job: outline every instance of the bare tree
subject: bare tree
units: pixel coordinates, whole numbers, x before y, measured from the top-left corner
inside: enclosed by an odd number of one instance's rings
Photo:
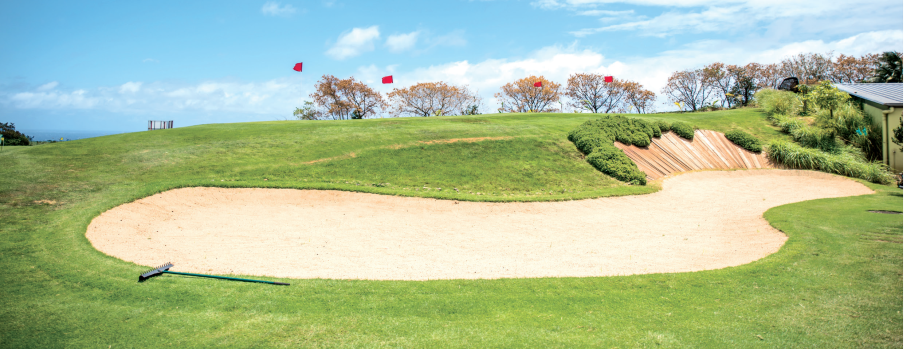
[[[494,94],[495,97],[503,103],[502,111],[515,112],[551,112],[556,111],[553,105],[560,97],[560,91],[561,85],[548,80],[541,76],[530,76],[505,85],[501,88],[501,92]],[[539,82],[541,86],[534,86]]]
[[[607,83],[604,76],[600,74],[588,73],[577,73],[570,76],[568,80],[565,94],[573,101],[569,104],[575,108],[586,109],[593,113],[598,113],[601,111],[607,113],[622,106],[626,93],[624,81],[617,79]]]
[[[704,73],[702,69],[674,72],[669,78],[666,85],[662,88],[662,93],[666,95],[671,102],[680,103],[694,111],[702,107],[713,98],[714,91],[708,75]]]
[[[785,77],[797,77],[802,84],[813,84],[823,80],[829,80],[832,75],[831,71],[833,67],[832,58],[832,51],[825,55],[814,53],[805,54],[801,53],[782,60],[780,70]]]
[[[733,65],[726,65],[720,62],[716,62],[704,67],[703,70],[704,74],[707,75],[707,80],[711,86],[720,96],[720,106],[725,107],[726,103],[730,109],[733,100],[729,95],[732,88],[736,83],[736,75],[732,73],[738,70],[738,67]]]

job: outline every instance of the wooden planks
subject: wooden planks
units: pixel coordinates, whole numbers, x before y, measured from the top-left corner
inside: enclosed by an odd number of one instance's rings
[[[673,173],[710,169],[744,169],[779,168],[775,164],[771,163],[762,152],[756,153],[748,151],[726,139],[724,134],[709,130],[696,130],[693,142],[682,138],[671,132],[664,133],[661,138],[653,138],[652,143],[647,147],[638,147],[615,142],[615,146],[622,150],[647,176],[651,180],[655,180]]]

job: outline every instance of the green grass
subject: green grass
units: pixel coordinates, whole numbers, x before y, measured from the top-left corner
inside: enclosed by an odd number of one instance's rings
[[[89,222],[106,209],[171,188],[200,185],[209,186],[322,188],[469,200],[557,200],[654,192],[656,187],[624,185],[595,171],[565,138],[568,131],[597,115],[518,114],[512,115],[317,122],[276,122],[207,125],[24,147],[4,147],[0,161],[0,347],[11,348],[353,347],[534,347],[538,348],[627,347],[786,348],[902,348],[902,216],[872,213],[865,210],[902,210],[901,190],[867,183],[877,194],[790,204],[767,211],[765,219],[791,237],[778,253],[744,266],[704,272],[597,278],[558,278],[432,281],[425,282],[274,279],[293,283],[285,287],[164,275],[142,284],[135,282],[145,268],[107,256],[93,249],[84,235]],[[760,110],[650,115],[644,118],[685,121],[699,128],[722,131],[741,129],[763,140],[788,139],[768,124]],[[418,141],[479,137],[509,137],[472,143],[423,144]],[[302,163],[328,158],[333,160],[310,164]]]

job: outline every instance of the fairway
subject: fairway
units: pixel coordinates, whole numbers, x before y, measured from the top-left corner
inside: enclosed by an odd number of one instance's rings
[[[823,173],[751,170],[749,174],[792,174],[788,176],[743,175],[749,171],[708,171],[683,174],[641,187],[616,181],[591,166],[567,138],[567,132],[600,114],[513,114],[372,120],[215,124],[109,136],[28,147],[6,147],[0,155],[0,266],[0,348],[521,348],[714,348],[901,347],[902,271],[901,216],[869,211],[901,211],[901,189]],[[722,133],[739,128],[764,140],[789,138],[768,123],[759,109],[742,109],[720,112],[637,115],[648,120],[679,120]],[[171,260],[175,270],[288,282],[289,287],[168,275],[137,283],[138,274]],[[113,218],[120,213],[127,231],[115,252],[101,245],[92,224]],[[159,198],[167,200],[139,210],[128,209]]]
[[[812,171],[778,170],[694,172],[665,180],[662,191],[654,194],[563,202],[503,203],[480,203],[330,191],[254,189],[183,188],[165,192],[109,210],[89,224],[87,236],[95,248],[110,255],[148,267],[168,261],[178,265],[178,271],[302,278],[408,280],[543,277],[583,277],[708,270],[750,263],[778,250],[788,237],[768,225],[761,215],[770,207],[813,199],[851,196],[874,193],[868,187],[845,178]]]

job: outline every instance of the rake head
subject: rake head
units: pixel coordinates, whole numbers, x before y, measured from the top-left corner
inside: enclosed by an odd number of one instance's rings
[[[173,264],[169,263],[166,263],[148,271],[139,276],[139,282],[142,282],[152,277],[162,274],[169,269],[173,267]]]

